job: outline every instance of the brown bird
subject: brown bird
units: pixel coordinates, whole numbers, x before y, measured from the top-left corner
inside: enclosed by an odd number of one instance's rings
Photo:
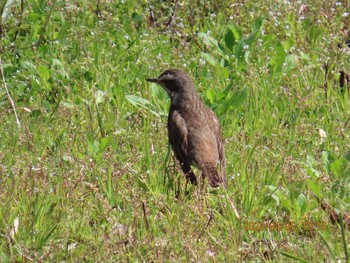
[[[211,187],[216,187],[222,184],[226,187],[226,168],[224,148],[219,121],[215,113],[202,102],[198,95],[191,79],[184,71],[177,69],[168,69],[157,78],[148,78],[147,81],[156,83],[163,87],[170,96],[171,100],[171,104],[168,117],[168,138],[176,157],[180,164],[183,171],[190,182],[195,185],[198,183],[195,175],[191,169],[191,164],[202,170],[202,176],[207,178]]]

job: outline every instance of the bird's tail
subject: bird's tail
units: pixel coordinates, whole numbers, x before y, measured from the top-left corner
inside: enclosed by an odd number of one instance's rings
[[[221,177],[218,173],[218,171],[215,164],[211,163],[205,163],[203,167],[202,166],[203,177],[206,177],[208,180],[211,187],[215,188],[221,185],[225,185],[223,186],[226,187],[226,183],[225,178]]]

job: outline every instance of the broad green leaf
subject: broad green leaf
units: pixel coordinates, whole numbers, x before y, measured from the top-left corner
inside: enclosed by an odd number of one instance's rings
[[[313,156],[312,156],[308,154],[306,158],[306,163],[302,163],[306,169],[306,171],[308,174],[309,175],[313,177],[311,178],[318,179],[320,176],[320,172],[314,168],[316,161]]]
[[[334,174],[338,177],[342,177],[344,175],[347,168],[347,161],[345,157],[341,157],[341,158],[335,161],[331,164],[331,169]]]
[[[99,142],[95,140],[93,140],[93,141],[89,139],[88,142],[88,149],[91,156],[95,157],[96,155],[99,151]]]
[[[263,16],[261,16],[257,18],[254,22],[252,29],[253,32],[259,30],[261,30],[263,23],[265,19],[265,17]]]
[[[68,79],[69,77],[68,73],[66,71],[64,66],[60,60],[54,58],[53,60],[52,58],[52,62],[51,66],[54,68],[57,68],[60,75],[63,77]]]
[[[260,34],[261,32],[260,28],[259,30],[257,30],[253,32],[244,40],[244,44],[249,46],[250,48]]]
[[[286,40],[287,41],[282,42],[282,45],[285,51],[286,49],[287,51],[291,49],[290,48],[294,46],[294,40],[290,38]]]
[[[112,137],[105,137],[107,138],[102,138],[99,145],[99,152],[102,153],[104,152],[110,143],[112,139]]]
[[[217,60],[211,55],[207,53],[202,52],[202,57],[211,65],[215,67],[222,67],[218,60]]]
[[[235,37],[231,29],[228,27],[226,30],[225,36],[224,36],[226,47],[231,51],[233,51],[233,47],[235,43]]]
[[[300,215],[303,215],[305,213],[307,205],[307,200],[304,194],[302,192],[298,197],[298,206],[300,213]]]
[[[280,42],[276,42],[274,46],[273,47],[275,52],[270,61],[270,64],[274,71],[275,72],[280,72],[282,69],[283,64],[287,55],[284,49],[284,48]]]
[[[20,62],[21,67],[25,68],[26,69],[31,72],[35,72],[36,70],[36,68],[34,64],[30,61],[24,60],[26,61]]]
[[[281,205],[280,204],[280,199],[276,194],[272,194],[271,196],[275,201],[277,206]]]
[[[248,88],[244,87],[245,88],[240,89],[237,91],[235,93],[232,99],[232,101],[230,101],[230,106],[233,106],[234,108],[238,108],[246,99],[248,96]]]
[[[281,203],[282,206],[285,210],[290,211],[291,211],[292,207],[292,204],[290,199],[283,199]]]
[[[212,37],[207,34],[201,32],[199,33],[198,34],[199,38],[202,40],[205,45],[211,48],[216,52],[222,57],[225,58],[227,57],[225,53],[222,50],[219,45],[217,40],[216,39]]]
[[[322,158],[324,165],[324,167],[328,174],[331,170],[330,168],[329,153],[326,151],[322,151]]]
[[[147,100],[141,97],[134,95],[126,95],[127,100],[132,104],[136,106],[139,106],[147,108],[146,107],[146,106],[150,104],[151,103]]]
[[[310,188],[315,195],[319,198],[321,197],[321,187],[319,183],[312,181],[314,180],[308,179],[310,180],[307,180],[308,187]]]
[[[38,73],[41,79],[46,82],[50,77],[50,73],[49,69],[45,66],[43,65],[39,65],[38,68]]]
[[[159,100],[163,100],[167,98],[168,97],[165,91],[160,87],[158,86],[160,85],[150,85],[150,88],[151,94],[153,98],[157,98]]]
[[[293,69],[296,68],[298,61],[298,56],[294,54],[290,54],[285,57],[285,61],[283,69],[284,72],[287,73]]]
[[[234,50],[233,52],[236,58],[238,63],[240,63],[244,62],[245,53],[244,46],[245,45],[243,40],[241,40],[234,46]]]
[[[217,40],[205,33],[201,32],[199,34],[198,32],[198,37],[202,40],[204,44],[212,48],[219,49]]]
[[[213,104],[214,102],[214,93],[215,93],[213,89],[207,89],[206,92],[206,96],[210,103]]]
[[[237,42],[238,41],[242,38],[242,34],[240,30],[237,26],[233,25],[229,25],[228,28],[232,33],[235,41]]]
[[[125,96],[128,101],[135,106],[144,108],[145,109],[146,109],[155,115],[159,117],[161,115],[151,108],[153,108],[153,105],[147,100],[138,96],[134,95],[127,95]]]

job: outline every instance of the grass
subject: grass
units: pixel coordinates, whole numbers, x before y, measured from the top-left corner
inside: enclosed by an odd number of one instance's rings
[[[349,30],[349,1],[311,3],[272,1],[238,3],[234,2],[200,3],[129,1],[14,1],[8,0],[1,4],[0,49],[2,81],[0,92],[0,189],[0,256],[3,262],[33,262],[180,261],[264,261],[283,262],[287,261],[316,262],[349,261],[349,241],[350,167],[349,162],[350,128],[349,81],[341,87],[341,71],[349,74],[349,55],[345,44]],[[170,67],[184,68],[191,75],[202,98],[219,116],[226,144],[228,189],[214,190],[187,185],[167,144],[166,124],[169,99],[162,89],[145,81],[146,77],[155,77]],[[21,127],[17,126],[15,114],[5,87],[5,83],[16,109]]]

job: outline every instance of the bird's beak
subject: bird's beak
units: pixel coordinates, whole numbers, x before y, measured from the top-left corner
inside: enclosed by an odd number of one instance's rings
[[[158,79],[156,78],[147,78],[146,80],[150,82],[157,83],[159,83]]]

